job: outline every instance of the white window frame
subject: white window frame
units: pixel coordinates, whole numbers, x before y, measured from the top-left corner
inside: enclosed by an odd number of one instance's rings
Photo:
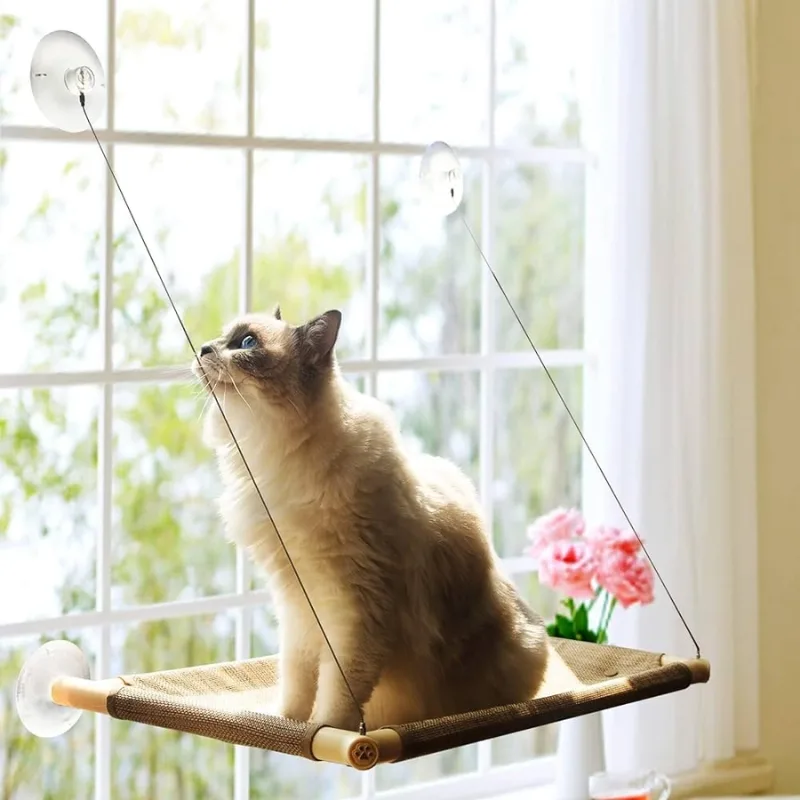
[[[479,488],[490,529],[493,521],[494,377],[497,369],[542,369],[534,352],[497,352],[493,338],[495,282],[486,268],[481,268],[482,318],[479,353],[399,359],[380,359],[378,351],[380,232],[379,159],[382,154],[421,156],[426,145],[382,141],[380,133],[380,57],[381,15],[380,0],[373,0],[372,139],[359,141],[263,137],[255,135],[255,0],[247,0],[246,134],[230,135],[127,131],[115,128],[116,0],[107,0],[107,126],[96,131],[113,166],[115,145],[173,146],[233,149],[241,152],[244,177],[244,214],[240,271],[239,312],[251,311],[253,255],[253,160],[255,151],[335,152],[366,155],[369,159],[367,231],[370,243],[367,260],[370,323],[367,330],[367,358],[341,361],[342,372],[366,375],[368,393],[375,393],[379,371],[394,370],[478,371],[481,375],[479,450]],[[92,385],[103,391],[98,430],[98,486],[101,523],[97,539],[96,608],[92,611],[0,625],[0,639],[45,634],[67,624],[70,630],[92,628],[100,633],[94,678],[109,677],[112,625],[236,611],[235,658],[249,658],[252,607],[269,602],[268,592],[249,590],[250,565],[243,551],[237,548],[235,593],[188,600],[122,608],[111,608],[112,459],[113,389],[120,384],[163,383],[185,379],[185,372],[170,368],[115,369],[112,360],[113,330],[112,312],[114,209],[119,200],[115,184],[105,171],[104,259],[100,285],[100,318],[103,360],[101,369],[69,372],[28,372],[0,375],[0,390]],[[477,771],[405,788],[376,792],[374,770],[363,774],[361,799],[382,798],[396,800],[478,800],[553,780],[555,758],[548,756],[500,767],[491,766],[491,742],[479,742]],[[495,139],[496,68],[496,0],[485,0],[490,6],[489,40],[488,145],[458,148],[459,155],[483,162],[481,247],[489,262],[493,264],[494,177],[497,160],[542,164],[570,162],[590,165],[591,160],[584,147],[497,147]],[[102,800],[109,796],[111,783],[110,718],[97,714],[95,733],[95,797]],[[72,134],[50,127],[7,125],[1,128],[2,141],[63,142],[91,141],[90,133]],[[234,769],[234,800],[249,800],[249,750],[236,746]],[[539,351],[548,367],[587,367],[585,348]],[[521,556],[503,559],[509,576],[535,572],[534,560]]]

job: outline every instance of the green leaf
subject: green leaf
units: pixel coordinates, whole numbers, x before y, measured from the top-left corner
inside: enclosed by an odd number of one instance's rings
[[[557,614],[555,618],[558,633],[556,634],[561,638],[574,639],[575,637],[574,625],[571,619],[559,614]]]
[[[574,625],[575,631],[584,634],[588,631],[589,626],[588,613],[585,604],[581,603],[577,609],[574,616]]]
[[[548,635],[553,636],[558,636],[558,625],[555,623],[549,623],[546,628]]]

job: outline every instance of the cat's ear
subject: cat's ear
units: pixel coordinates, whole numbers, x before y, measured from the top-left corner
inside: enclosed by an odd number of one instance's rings
[[[298,328],[298,332],[305,347],[310,356],[311,363],[321,363],[331,355],[338,336],[342,315],[339,310],[329,310],[311,320]]]
[[[276,304],[274,308],[273,313],[274,317],[278,320],[282,320],[280,304]]]

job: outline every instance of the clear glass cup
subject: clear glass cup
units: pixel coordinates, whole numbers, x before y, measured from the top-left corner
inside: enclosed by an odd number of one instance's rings
[[[632,772],[604,772],[591,775],[589,781],[589,793],[591,800],[667,800],[671,793],[672,786],[670,780],[663,774],[653,771],[636,771]]]

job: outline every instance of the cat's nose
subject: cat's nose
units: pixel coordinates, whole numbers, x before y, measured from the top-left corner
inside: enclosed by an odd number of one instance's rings
[[[213,353],[213,347],[209,344],[203,344],[200,350],[200,356],[202,357],[209,354]]]

